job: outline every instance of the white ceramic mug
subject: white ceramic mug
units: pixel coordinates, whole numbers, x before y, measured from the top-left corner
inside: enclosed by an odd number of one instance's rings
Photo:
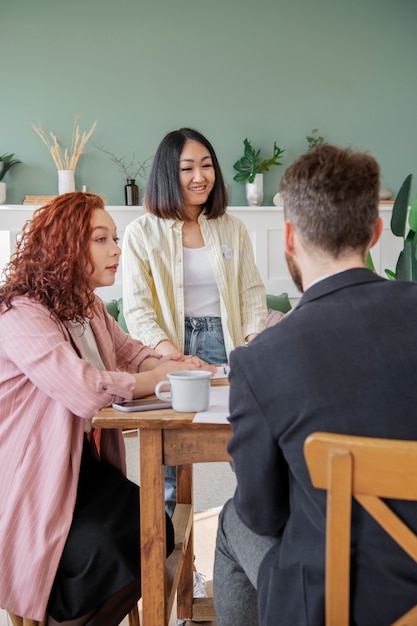
[[[159,399],[171,402],[173,409],[180,412],[199,412],[207,410],[209,404],[211,372],[200,370],[185,370],[167,374],[168,380],[160,381],[155,388],[155,394]],[[162,392],[161,387],[169,387],[171,392]]]

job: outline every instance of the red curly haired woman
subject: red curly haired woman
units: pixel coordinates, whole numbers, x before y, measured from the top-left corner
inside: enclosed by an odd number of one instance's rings
[[[76,192],[59,196],[35,212],[32,220],[25,225],[15,253],[6,269],[0,291],[0,535],[0,606],[12,613],[40,621],[47,612],[49,626],[58,622],[72,626],[112,626],[120,622],[140,597],[139,511],[138,487],[125,477],[125,455],[122,433],[117,430],[91,431],[91,418],[102,408],[112,403],[148,395],[169,371],[196,368],[215,369],[197,358],[178,355],[163,357],[123,332],[94,293],[95,288],[113,284],[121,253],[113,220],[104,209],[103,199],[93,194]],[[173,548],[172,522],[166,517],[168,552]]]

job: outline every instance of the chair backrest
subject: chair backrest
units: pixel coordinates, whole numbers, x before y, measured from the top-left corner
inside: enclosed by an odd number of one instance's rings
[[[391,498],[405,500],[417,500],[417,442],[397,440],[381,439],[316,432],[307,437],[304,446],[304,454],[314,487],[327,490],[326,535],[325,609],[327,626],[349,626],[351,510],[352,495],[399,545],[417,562],[417,537],[380,498]],[[393,625],[417,625],[417,608],[415,607]]]
[[[106,305],[107,311],[119,324],[124,331],[124,332],[128,333],[128,330],[124,315],[123,308],[123,298],[117,299],[119,300],[114,299],[105,303]]]

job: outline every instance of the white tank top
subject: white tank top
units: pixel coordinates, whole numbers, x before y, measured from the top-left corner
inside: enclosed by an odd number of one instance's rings
[[[220,317],[220,298],[218,289],[205,247],[199,248],[187,248],[183,247],[184,273],[184,304],[186,317]]]

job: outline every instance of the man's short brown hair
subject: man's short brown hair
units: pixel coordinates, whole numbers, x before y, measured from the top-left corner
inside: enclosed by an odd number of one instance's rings
[[[337,257],[340,253],[350,250],[366,250],[372,238],[379,211],[380,170],[377,161],[367,153],[354,152],[349,149],[342,149],[332,145],[324,144],[302,155],[285,171],[280,184],[280,191],[283,197],[285,218],[295,226],[307,244],[320,249]]]

